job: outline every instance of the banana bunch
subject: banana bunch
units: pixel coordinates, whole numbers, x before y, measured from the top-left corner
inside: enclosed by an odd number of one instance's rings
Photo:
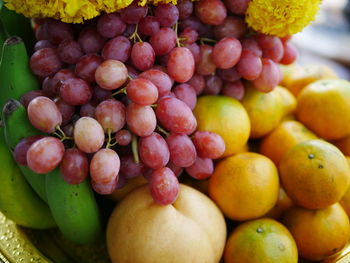
[[[0,177],[2,189],[0,193],[0,211],[7,217],[19,225],[37,229],[46,229],[58,226],[59,229],[66,238],[78,244],[84,244],[99,240],[102,236],[102,231],[99,210],[89,182],[85,181],[78,185],[71,185],[65,182],[58,168],[46,175],[33,173],[29,168],[16,164],[11,153],[20,140],[26,137],[40,134],[28,121],[26,110],[17,100],[24,94],[29,91],[38,89],[39,85],[37,80],[32,74],[28,65],[29,60],[25,45],[22,39],[16,36],[8,37],[7,32],[12,32],[8,28],[12,24],[4,24],[0,19],[0,107],[4,109],[1,114],[0,141],[0,154],[2,166],[0,170]]]

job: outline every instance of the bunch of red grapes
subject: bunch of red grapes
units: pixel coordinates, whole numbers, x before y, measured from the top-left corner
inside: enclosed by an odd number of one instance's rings
[[[20,99],[26,108],[30,122],[39,130],[50,135],[34,136],[23,139],[15,148],[15,157],[18,163],[26,165],[37,173],[45,174],[59,166],[64,179],[70,184],[78,184],[90,176],[92,188],[99,194],[108,194],[121,187],[130,179],[142,174],[148,179],[152,196],[157,203],[164,205],[172,203],[176,200],[179,188],[178,176],[184,171],[195,179],[205,179],[213,173],[213,160],[218,158],[226,151],[223,139],[215,133],[196,130],[197,123],[192,111],[200,94],[223,94],[241,100],[244,95],[244,81],[251,81],[258,90],[265,92],[272,90],[281,80],[281,74],[277,63],[290,64],[296,59],[296,50],[287,40],[254,33],[248,29],[243,17],[249,1],[245,0],[204,0],[194,3],[188,0],[180,0],[177,6],[166,4],[155,6],[139,6],[136,2],[117,13],[105,14],[82,25],[72,25],[49,19],[37,20],[35,52],[30,59],[30,67],[42,82],[42,89],[29,92]]]

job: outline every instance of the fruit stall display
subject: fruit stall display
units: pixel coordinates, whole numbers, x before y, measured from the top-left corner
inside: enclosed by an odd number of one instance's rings
[[[339,78],[333,70],[323,65],[297,65],[297,50],[291,41],[292,35],[300,31],[314,19],[321,1],[254,0],[142,1],[81,0],[77,1],[0,0],[0,105],[1,109],[0,146],[1,165],[0,220],[0,260],[7,262],[41,262],[184,263],[189,262],[202,263],[339,262],[346,260],[350,235],[350,82]]]

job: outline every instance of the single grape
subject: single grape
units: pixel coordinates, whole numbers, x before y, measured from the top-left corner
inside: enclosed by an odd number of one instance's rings
[[[136,28],[136,25],[134,24],[128,24],[126,27],[125,31],[123,32],[123,36],[124,36],[128,38],[132,36],[135,32]]]
[[[97,53],[101,51],[105,43],[106,39],[100,35],[96,29],[97,28],[91,27],[85,27],[80,33],[78,38],[78,42],[86,54],[93,53]]]
[[[257,56],[262,57],[263,53],[262,50],[257,41],[256,38],[252,37],[246,37],[241,40],[242,48],[243,51],[248,50],[252,52]]]
[[[132,78],[130,79],[136,79],[140,73],[139,71],[132,66],[130,65],[126,65],[128,71],[128,75]]]
[[[27,166],[27,154],[28,150],[32,144],[40,139],[44,138],[44,136],[40,135],[36,135],[32,136],[26,137],[19,141],[14,150],[13,155],[15,159],[16,162],[20,165]]]
[[[52,100],[44,96],[40,96],[33,99],[29,104],[27,109],[28,117],[32,125],[37,129],[44,132],[49,133],[53,133],[58,125],[61,125],[62,121],[62,116],[57,106]]]
[[[139,24],[139,29],[141,33],[147,36],[152,36],[157,33],[160,29],[160,24],[157,18],[153,16],[147,16],[141,20]]]
[[[196,73],[193,76],[187,83],[188,84],[195,89],[197,95],[200,95],[203,91],[206,85],[204,76],[200,75]]]
[[[82,117],[75,122],[74,133],[74,141],[78,148],[82,151],[86,153],[93,153],[98,151],[102,146],[104,142],[105,138],[104,132],[102,126],[98,122],[98,121],[90,117]]]
[[[199,17],[193,16],[189,16],[189,17],[181,21],[181,23],[179,23],[179,27],[180,31],[186,30],[184,29],[190,27],[191,28],[197,31],[201,37],[203,34],[204,24],[197,18]]]
[[[263,52],[263,56],[264,58],[268,58],[274,61],[275,62],[279,62],[283,57],[284,50],[283,49],[283,45],[281,39],[277,37],[260,34],[256,36],[257,41]]]
[[[112,38],[122,34],[125,30],[126,29],[126,25],[118,13],[108,13],[110,14],[105,14],[99,17],[97,23],[97,30],[102,37],[108,38]]]
[[[137,104],[142,105],[151,105],[155,103],[157,101],[158,97],[158,90],[156,86],[149,80],[144,78],[136,78],[138,79],[131,80],[126,87],[127,96],[128,96],[130,100]]]
[[[140,162],[138,163],[135,162],[132,155],[125,155],[127,156],[122,156],[121,159],[120,176],[125,178],[127,179],[131,179],[142,175],[146,169],[144,164]]]
[[[206,85],[203,91],[204,94],[211,95],[217,95],[220,93],[223,86],[223,82],[221,78],[216,75],[210,75],[205,77]]]
[[[156,204],[163,205],[169,205],[175,202],[178,196],[179,190],[179,183],[177,178],[171,169],[167,168],[168,167],[163,167],[152,172],[151,177],[149,184],[151,194]]]
[[[131,44],[128,38],[127,38],[123,36],[118,36],[108,41],[104,46],[102,50],[102,56],[105,60],[109,59],[118,60],[124,63],[129,59],[131,51]]]
[[[104,148],[96,152],[93,156],[90,163],[90,175],[92,180],[97,183],[104,184],[109,183],[119,176],[118,175],[120,168],[120,160],[118,154],[113,150]]]
[[[240,42],[240,41],[235,38],[231,37],[225,37],[215,44],[212,54],[212,58],[214,63],[218,68],[223,69],[227,69],[231,68],[236,65],[239,60],[241,55],[242,49]]]
[[[173,93],[175,94],[176,98],[186,103],[188,107],[192,110],[193,110],[197,102],[197,97],[195,89],[190,85],[186,83],[184,83],[177,86],[173,89]]]
[[[138,24],[142,18],[146,17],[148,9],[148,7],[147,5],[143,6],[139,6],[137,2],[138,1],[135,1],[127,7],[121,10],[121,18],[125,23],[130,24]]]
[[[27,108],[29,104],[33,99],[37,97],[42,96],[46,97],[46,93],[42,90],[32,90],[26,93],[22,96],[21,95],[20,101],[22,105],[26,108]]]
[[[35,31],[35,37],[37,41],[45,40],[49,40],[49,35],[47,31],[47,27],[46,23],[42,23],[44,24],[39,25]]]
[[[98,85],[95,85],[93,88],[93,93],[92,102],[95,104],[99,104],[99,103],[112,97],[112,91],[100,88]],[[129,73],[130,75],[130,70]]]
[[[184,47],[188,48],[191,52],[194,58],[194,60],[196,64],[199,63],[200,59],[200,48],[198,44],[197,43],[193,43],[191,44],[185,44]]]
[[[161,27],[171,27],[175,25],[179,18],[179,12],[178,8],[174,5],[170,3],[166,4],[161,4],[156,7],[155,12],[155,16],[158,20],[160,24]]]
[[[244,50],[242,53],[241,57],[236,67],[239,73],[244,79],[249,80],[253,80],[259,77],[262,71],[262,63],[261,58],[251,51],[249,50]]]
[[[96,182],[93,180],[91,180],[91,185],[94,191],[99,194],[103,195],[107,195],[112,194],[117,187],[119,183],[119,176],[107,183],[100,183]]]
[[[110,129],[112,134],[122,129],[125,124],[125,108],[124,104],[117,100],[113,99],[109,99],[102,102],[96,107],[95,116],[96,120],[100,123],[106,133]]]
[[[193,3],[189,0],[179,0],[177,4],[177,6],[179,13],[179,19],[182,20],[183,20],[189,17],[193,12]]]
[[[217,74],[222,80],[227,81],[233,82],[238,80],[242,77],[241,76],[236,69],[236,67],[232,67],[234,68],[226,69],[219,69],[217,70]]]
[[[156,55],[159,56],[164,55],[168,53],[175,47],[176,43],[176,39],[177,37],[175,31],[168,27],[162,27],[158,32],[151,36],[150,40],[150,44],[151,44],[154,50]]]
[[[147,42],[138,42],[133,45],[131,52],[131,60],[133,65],[139,70],[144,71],[150,69],[154,65],[155,59],[155,53],[151,45]]]
[[[35,51],[45,48],[54,48],[55,46],[48,40],[41,40],[37,42],[36,42],[34,46],[34,51]]]
[[[262,92],[268,92],[272,90],[277,86],[280,81],[280,72],[279,67],[276,63],[269,59],[263,57],[262,62],[262,71],[259,77],[256,79],[252,81],[256,89]]]
[[[182,45],[183,44],[192,44],[196,42],[198,38],[198,32],[192,28],[191,27],[187,27],[182,31],[180,35]]]
[[[52,92],[51,89],[51,83],[52,77],[48,77],[44,78],[41,85],[41,90],[46,94],[44,95],[50,98],[54,98],[57,95]]]
[[[225,151],[225,143],[221,136],[216,133],[207,131],[198,131],[194,134],[193,139],[193,144],[194,144],[197,151],[197,154],[202,158],[216,159],[220,158]]]
[[[195,67],[195,63],[194,58],[190,50],[185,47],[179,47],[175,48],[170,52],[169,59],[167,64],[168,72],[171,78],[172,78],[177,82],[183,83],[186,82],[191,79],[194,73]]]
[[[298,54],[296,47],[292,44],[288,42],[284,42],[283,44],[284,50],[284,54],[282,58],[279,62],[280,63],[286,65],[292,64],[296,59]]]
[[[72,70],[70,69],[61,69],[54,75],[50,82],[50,87],[49,85],[50,92],[56,96],[57,96],[60,94],[60,90],[63,82],[66,80],[73,78],[76,78],[76,76]]]
[[[100,64],[96,70],[95,74],[95,78],[98,85],[102,88],[109,90],[117,89],[125,83],[128,77],[128,74],[127,69],[123,63],[117,60],[106,60]]]
[[[54,137],[44,137],[34,142],[29,148],[26,155],[28,167],[33,171],[39,174],[45,174],[52,171],[58,166],[62,159],[64,154],[65,150],[63,143],[58,139]]]
[[[75,70],[75,74],[80,78],[90,83],[95,81],[95,74],[96,70],[103,61],[102,57],[96,54],[89,54],[81,57],[76,65]]]
[[[195,162],[197,154],[196,149],[193,143],[190,138],[186,135],[184,134],[174,133],[170,133],[170,134],[166,139],[170,154],[170,161],[174,164],[179,167],[187,167],[191,166]]]
[[[115,133],[115,139],[118,144],[122,146],[126,146],[130,144],[132,140],[132,136],[131,132],[125,129],[122,129]]]
[[[70,79],[63,81],[60,90],[60,95],[63,100],[67,103],[71,105],[83,105],[87,103],[91,100],[93,91],[89,84],[84,80],[79,78],[70,78]]]
[[[150,69],[141,73],[138,78],[142,78],[150,80],[157,87],[158,91],[158,97],[161,97],[169,93],[171,89],[172,85],[172,81],[169,76],[169,75],[159,70],[154,69]]]
[[[178,177],[181,175],[184,169],[181,167],[176,166],[175,164],[170,161],[169,161],[166,167],[167,167],[172,170],[175,176]]]
[[[126,113],[126,121],[128,125],[128,126],[132,132],[139,136],[150,136],[155,129],[157,124],[157,122],[156,116],[153,110],[150,106],[144,106],[133,103],[131,103],[127,106]]]
[[[46,24],[46,28],[48,35],[48,40],[52,43],[56,45],[58,45],[64,40],[70,40],[74,39],[73,31],[71,25],[72,24],[65,23],[58,20],[50,19],[46,19],[45,24]]]
[[[70,148],[72,149],[67,149],[64,154],[60,167],[61,174],[63,175],[63,178],[67,183],[72,184],[79,184],[82,182],[87,178],[89,170],[89,166],[88,159],[86,153],[83,152],[76,148]]]
[[[79,116],[82,117],[88,117],[95,118],[95,115],[96,107],[90,103],[88,103],[86,104],[81,106],[79,112]]]
[[[224,86],[222,90],[222,94],[226,96],[228,96],[234,98],[238,100],[242,100],[244,96],[245,93],[245,89],[243,83],[239,80],[232,82],[226,81],[224,82]]]
[[[195,130],[197,123],[191,109],[187,105],[187,104],[180,100],[176,98],[168,97],[163,97],[158,103],[156,110],[156,114],[157,118],[163,127],[172,132],[179,133],[191,134]]]
[[[59,98],[55,100],[56,105],[60,112],[62,116],[62,124],[63,126],[69,123],[70,122],[72,117],[75,112],[75,107],[67,103],[63,100],[60,98]]]
[[[31,56],[30,61],[30,67],[33,73],[38,76],[41,77],[46,77],[52,75],[61,69],[63,65],[58,56],[56,49],[52,48],[42,48],[37,51]]]
[[[196,179],[201,180],[206,179],[211,176],[214,171],[214,167],[213,162],[211,159],[207,158],[202,158],[198,156],[197,157],[195,162],[192,166],[185,168],[186,172],[192,177]]]
[[[59,58],[60,58],[62,62],[69,64],[76,64],[79,60],[84,54],[83,51],[78,42],[77,42],[73,40],[67,39],[62,41],[59,45],[57,49]]]
[[[226,17],[222,24],[215,26],[213,30],[215,38],[219,40],[226,37],[233,37],[237,39],[239,39],[244,36],[247,32],[248,28],[247,29],[247,25],[242,17],[234,16],[230,16]]]
[[[195,13],[196,15],[203,23],[211,25],[219,25],[223,22],[227,15],[227,10],[225,6],[222,1],[218,0],[201,0],[201,1],[195,3]]]
[[[224,1],[227,8],[234,14],[240,15],[244,15],[245,14],[248,7],[248,5],[251,0],[226,0]]]
[[[202,75],[211,75],[215,73],[216,67],[216,66],[213,60],[213,47],[208,45],[202,44],[204,45],[200,45],[200,57],[199,61],[196,65],[196,73]]]

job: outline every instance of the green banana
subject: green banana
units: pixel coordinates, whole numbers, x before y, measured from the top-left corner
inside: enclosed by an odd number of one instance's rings
[[[88,181],[86,180],[77,185],[68,184],[63,178],[59,169],[56,169],[46,175],[46,189],[49,206],[60,230],[67,239],[79,244],[86,244],[91,243],[102,238],[102,229],[99,211],[92,189]]]

